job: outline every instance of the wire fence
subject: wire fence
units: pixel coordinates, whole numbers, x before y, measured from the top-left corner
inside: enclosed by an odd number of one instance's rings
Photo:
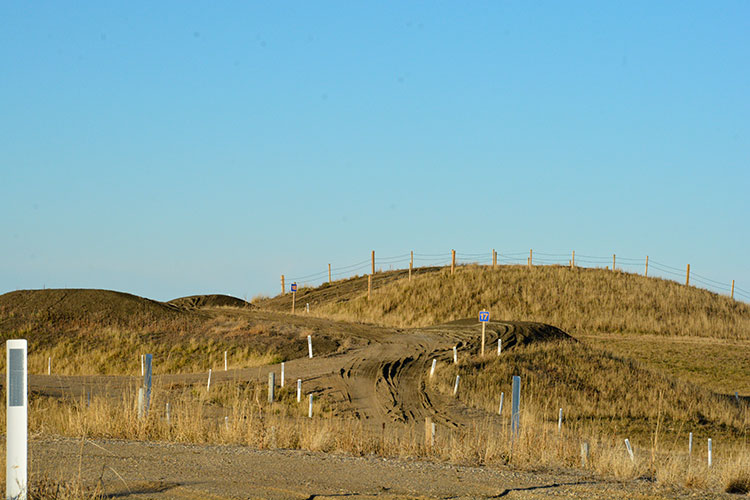
[[[638,258],[617,256],[594,256],[590,255],[535,252],[509,252],[499,253],[495,251],[474,253],[455,252],[455,265],[477,265],[492,266],[495,261],[499,265],[536,265],[615,269],[625,272],[663,278],[705,289],[720,294],[728,295],[735,299],[750,303],[750,291],[737,286],[735,282],[725,283],[688,270],[689,266],[678,268],[646,257]],[[361,275],[366,275],[372,272],[373,260],[376,271],[406,270],[412,265],[414,269],[430,267],[449,267],[454,261],[454,256],[452,252],[426,254],[414,252],[388,257],[380,257],[376,254],[372,257],[356,263],[343,266],[330,265],[320,272],[284,279],[288,284],[297,283],[303,286],[317,286],[325,282]]]

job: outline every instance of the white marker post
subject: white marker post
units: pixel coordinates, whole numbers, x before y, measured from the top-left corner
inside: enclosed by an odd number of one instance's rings
[[[283,362],[281,362],[281,368],[280,383],[280,387],[282,387],[283,388],[285,384],[285,363]]]
[[[6,499],[13,500],[26,500],[28,484],[27,477],[28,451],[28,412],[27,379],[27,341],[23,339],[13,339],[6,342],[6,432]]]
[[[707,458],[708,468],[712,467],[712,439],[708,437],[708,454]]]
[[[498,356],[501,355],[502,349],[502,339],[500,338],[498,338],[498,348],[497,352]]]
[[[432,362],[432,364],[430,372],[430,378],[432,378],[434,374],[436,366],[436,358],[434,358]]]
[[[457,364],[457,346],[454,346],[453,349],[453,356],[454,364]]]
[[[313,354],[312,345],[311,335],[308,335],[307,338],[308,342],[308,346],[309,358],[311,359],[313,358]]]
[[[274,403],[275,383],[275,373],[271,371],[270,373],[269,371],[268,382],[268,402],[270,403]]]
[[[144,415],[147,416],[149,411],[150,405],[150,399],[152,388],[152,364],[153,354],[145,354],[145,372],[144,376],[143,385],[145,392],[145,398]]]
[[[563,410],[562,408],[559,409],[558,422],[558,433],[562,432],[561,431],[562,424]]]
[[[310,311],[310,307],[309,303],[306,303],[306,313],[310,314],[309,313]]]
[[[520,425],[520,397],[521,381],[520,376],[513,376],[512,381],[512,401],[511,424],[511,429],[513,436],[518,436]]]
[[[501,415],[502,413],[504,401],[504,392],[501,392],[500,402],[498,411],[498,415]]]
[[[308,414],[308,418],[312,418],[313,414],[313,394],[309,394],[309,403]]]
[[[224,354],[224,371],[227,371],[228,366],[227,361],[227,352],[225,349]]]
[[[693,455],[692,454],[693,444],[693,434],[691,431],[689,434],[689,456]]]
[[[634,464],[634,455],[633,450],[629,441],[630,440],[626,438],[624,441],[626,446],[627,452],[632,463],[633,462]]]
[[[207,394],[210,390],[211,380],[212,369],[209,369],[208,375],[207,388]]]
[[[142,353],[140,357],[141,365],[141,376],[143,376],[145,375],[144,362],[144,356]]]
[[[301,389],[302,381],[301,379],[297,379],[297,402],[300,403],[301,401]]]
[[[48,357],[48,375],[51,375],[51,357]]]
[[[455,381],[454,389],[453,391],[453,395],[456,396],[457,394],[460,379],[460,375],[457,375]]]

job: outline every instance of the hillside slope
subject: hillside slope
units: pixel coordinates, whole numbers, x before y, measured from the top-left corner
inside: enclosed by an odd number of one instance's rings
[[[298,312],[309,302],[312,314],[339,320],[367,322],[396,327],[421,327],[467,317],[475,317],[480,309],[490,310],[493,319],[550,323],[570,333],[623,333],[692,336],[735,339],[750,339],[750,305],[702,289],[684,286],[673,281],[607,270],[545,266],[529,268],[522,266],[501,266],[495,270],[480,266],[460,266],[452,277],[448,269],[432,268],[416,275],[409,281],[404,270],[375,274],[371,299],[367,300],[367,277],[357,277],[317,288],[300,290],[297,295]],[[288,312],[291,308],[291,293],[259,302],[259,307]]]

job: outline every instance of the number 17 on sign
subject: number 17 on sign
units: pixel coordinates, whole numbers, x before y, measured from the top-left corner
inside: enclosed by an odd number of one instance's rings
[[[485,333],[486,323],[489,322],[490,316],[489,311],[479,311],[479,320],[482,324],[481,347],[481,356],[483,357],[485,353],[485,338],[486,340]]]

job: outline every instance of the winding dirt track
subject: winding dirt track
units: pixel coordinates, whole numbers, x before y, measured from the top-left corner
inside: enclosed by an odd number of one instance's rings
[[[67,475],[78,461],[84,479],[104,478],[109,490],[124,498],[321,498],[345,496],[355,498],[537,498],[560,495],[579,498],[678,498],[675,493],[662,497],[650,487],[621,487],[572,472],[554,476],[481,468],[458,468],[450,465],[349,458],[284,450],[260,451],[239,447],[203,446],[92,440],[82,443],[67,439],[39,441],[34,446],[34,463],[43,469]],[[357,347],[327,356],[291,360],[286,363],[286,380],[302,379],[306,392],[315,392],[333,403],[334,414],[355,417],[376,428],[389,423],[419,423],[429,416],[438,424],[456,429],[479,419],[500,424],[498,416],[463,406],[456,399],[433,391],[425,382],[433,359],[437,359],[438,370],[452,362],[454,344],[462,357],[478,351],[481,328],[471,320],[436,327],[404,331],[374,328],[364,333]],[[88,392],[115,398],[132,389],[140,380],[134,377],[54,376],[30,375],[30,389],[48,395],[83,397]],[[560,331],[542,324],[492,322],[487,329],[487,355],[496,353],[497,338],[502,338],[504,349],[536,340],[559,337]],[[278,365],[216,372],[211,383],[266,378],[269,371],[278,371]],[[192,383],[206,380],[206,374],[155,375],[157,383]]]

